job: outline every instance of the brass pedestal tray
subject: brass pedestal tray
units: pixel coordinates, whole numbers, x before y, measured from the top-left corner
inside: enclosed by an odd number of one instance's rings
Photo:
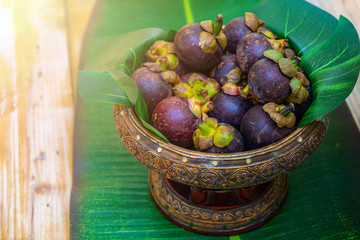
[[[251,230],[261,226],[273,217],[279,211],[283,204],[288,190],[287,175],[283,176],[273,181],[267,186],[266,191],[252,201],[240,203],[233,206],[206,206],[196,203],[175,189],[171,183],[166,178],[151,170],[149,174],[149,187],[151,196],[156,206],[159,210],[168,220],[181,227],[190,231],[210,235],[232,235],[237,234]]]
[[[288,187],[287,180],[287,174],[298,166],[313,153],[320,144],[327,130],[329,121],[328,117],[324,117],[296,130],[288,136],[280,141],[262,148],[238,153],[226,154],[216,154],[199,152],[185,149],[163,141],[156,137],[143,127],[140,121],[132,109],[121,105],[114,105],[114,118],[119,135],[129,152],[138,160],[150,169],[149,178],[149,186],[151,195],[155,204],[162,214],[174,223],[188,230],[211,235],[230,235],[248,231],[260,226],[273,217],[280,209],[285,199]],[[229,202],[223,196],[228,193],[233,194],[243,190],[247,191],[252,188],[263,188],[251,199],[241,197]],[[208,202],[204,196],[213,196],[208,199],[222,199],[215,203]]]

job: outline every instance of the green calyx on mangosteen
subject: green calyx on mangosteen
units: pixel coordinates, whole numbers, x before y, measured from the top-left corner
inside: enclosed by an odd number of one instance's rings
[[[213,53],[217,50],[218,46],[215,44],[218,43],[223,51],[224,49],[225,51],[227,44],[227,40],[226,36],[223,32],[222,29],[223,23],[223,19],[221,14],[219,14],[216,18],[216,22],[214,25],[213,21],[209,20],[204,21],[200,22],[200,26],[202,27],[204,31],[202,31],[199,35],[199,45],[203,52],[208,53]]]
[[[219,125],[218,120],[214,118],[209,117],[199,123],[198,127],[195,131],[193,135],[193,140],[195,148],[197,148],[201,151],[205,151],[214,146],[221,148],[228,146],[232,141],[234,139],[234,135],[231,129],[227,126]]]
[[[175,54],[175,48],[173,42],[170,42],[162,40],[158,40],[154,42],[154,43],[149,49],[146,53],[145,57],[145,61],[148,62],[154,62],[161,56],[168,54]]]
[[[242,77],[242,73],[237,63],[236,57],[235,54],[226,54],[221,57],[220,61],[212,70],[210,74],[210,77],[214,79],[218,82],[220,86],[223,86],[224,84],[229,82],[237,84],[239,83]]]
[[[189,107],[193,114],[199,118],[202,118],[207,116],[206,113],[213,110],[213,102],[211,101],[207,101],[209,102],[202,103],[199,101],[192,98],[188,98],[188,101]]]
[[[184,26],[176,33],[174,40],[174,44],[176,52],[180,60],[184,62],[188,66],[197,71],[204,71],[213,68],[223,54],[227,44],[227,40],[225,35],[222,30],[223,19],[219,13],[215,24],[210,20],[199,23],[191,23]]]
[[[189,100],[183,97],[177,96],[172,96],[162,100],[155,108],[152,115],[152,122],[154,127],[159,131],[172,143],[178,146],[186,148],[193,148],[193,134],[196,129],[196,125],[198,118],[191,110],[189,104]]]
[[[180,77],[180,80],[185,83],[192,82],[196,80],[197,79],[201,79],[205,81],[209,78],[204,74],[200,72],[190,72]]]
[[[295,126],[296,120],[295,114],[293,113],[294,109],[295,111],[294,104],[291,103],[287,106],[282,104],[278,105],[275,103],[271,102],[264,105],[263,106],[263,110],[267,113],[268,113],[271,119],[275,121],[280,128],[284,127],[291,128]]]
[[[181,81],[174,85],[173,90],[174,95],[176,96],[180,96],[188,98],[191,98],[198,101],[203,104],[204,103],[208,101],[220,91],[220,86],[217,81],[211,78],[207,78],[205,81],[201,76],[198,78],[195,77],[198,75],[193,75],[193,77],[189,77],[188,82],[188,83]]]
[[[180,76],[184,75],[186,73],[187,69],[184,65],[178,58],[175,54],[166,54],[161,56],[154,62],[146,62],[141,65],[144,66],[148,67],[151,71],[158,72],[172,71],[174,72]]]
[[[214,144],[212,147],[207,150],[206,151],[206,152],[211,153],[229,153],[242,152],[244,149],[244,141],[242,136],[240,132],[234,127],[229,124],[225,123],[219,123],[219,126],[223,126],[228,128],[232,131],[233,135],[233,139],[228,146],[223,147],[219,147]]]
[[[303,103],[299,104],[294,103],[295,108],[294,113],[298,122],[302,117],[310,106],[312,101],[312,93],[310,85],[305,87],[308,92],[309,93],[307,98]]]

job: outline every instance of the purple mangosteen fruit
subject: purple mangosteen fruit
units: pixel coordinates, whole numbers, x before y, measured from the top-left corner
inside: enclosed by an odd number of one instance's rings
[[[271,60],[267,58],[263,58],[255,63],[251,68],[248,75],[248,86],[249,92],[254,98],[257,102],[262,103],[272,102],[281,103],[285,101],[289,97],[291,92],[291,88],[289,84],[291,79],[283,74],[278,64]]]
[[[191,23],[184,26],[177,31],[174,40],[174,44],[176,52],[180,60],[192,69],[196,71],[204,71],[209,70],[215,66],[220,59],[227,44],[227,40],[225,35],[222,30],[222,26],[223,20],[220,14],[216,19],[216,25],[210,20],[199,23]]]
[[[228,45],[227,50],[231,53],[235,53],[237,48],[237,45],[241,38],[242,38],[246,35],[253,32],[250,28],[245,25],[245,18],[243,17],[238,17],[229,21],[225,26],[223,31],[226,36],[228,40]]]
[[[236,55],[239,66],[243,74],[247,74],[254,63],[255,64],[260,59],[264,58],[264,51],[273,49],[266,36],[260,33],[250,33],[242,38],[239,42],[237,46]]]
[[[228,40],[228,44],[227,49],[230,53],[235,53],[236,51],[238,42],[245,36],[250,33],[254,32],[258,29],[261,24],[262,26],[262,21],[257,18],[255,14],[247,12],[246,12],[244,17],[237,17],[235,18],[230,20],[225,26],[223,30]]]
[[[240,127],[240,131],[244,139],[246,148],[249,150],[260,148],[270,144],[278,141],[293,132],[296,119],[293,113],[289,112],[289,108],[291,108],[294,106],[286,107],[281,105],[277,105],[273,103],[269,103],[264,105],[257,105],[251,108],[245,115],[242,122]]]
[[[162,40],[156,40],[146,53],[145,56],[145,62],[154,62],[161,56],[168,54],[175,54],[175,48],[173,42],[170,42]]]
[[[283,57],[283,54],[275,50],[268,50],[264,52],[265,58],[258,61],[251,67],[248,76],[248,88],[249,92],[254,98],[258,102],[262,104],[269,102],[281,103],[286,101],[290,103],[299,104],[303,103],[307,98],[309,94],[305,87],[309,85],[310,83],[304,74],[300,72],[297,63],[302,60],[298,57],[294,56],[291,58]]]
[[[131,76],[135,82],[140,92],[144,98],[146,103],[149,115],[150,116],[158,103],[164,99],[168,97],[172,96],[172,85],[164,81],[161,73],[157,72],[153,72],[146,67],[141,67],[133,72]]]
[[[236,95],[232,95],[228,94],[222,91],[221,91],[212,98],[213,106],[213,110],[207,114],[211,117],[217,118],[220,122],[227,123],[233,126],[238,129],[240,128],[240,125],[245,114],[252,106],[252,103],[248,101],[242,99]]]
[[[222,86],[228,82],[231,82],[237,84],[240,82],[242,75],[241,71],[237,63],[236,56],[235,54],[227,54],[222,56],[219,63],[214,67],[210,73],[210,77],[214,79]]]
[[[242,137],[239,131],[232,126],[228,124],[224,123],[219,123],[217,119],[208,117],[204,120],[198,124],[198,128],[194,131],[193,137],[194,145],[196,150],[201,151],[212,153],[228,153],[239,152],[243,151],[244,147],[244,142]]]
[[[193,134],[196,129],[196,124],[198,117],[192,112],[189,99],[183,97],[177,96],[171,96],[161,101],[155,108],[152,115],[152,122],[154,127],[159,131],[172,143],[178,146],[186,148],[193,148]]]

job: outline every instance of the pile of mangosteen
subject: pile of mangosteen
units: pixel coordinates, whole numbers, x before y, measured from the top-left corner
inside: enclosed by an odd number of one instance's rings
[[[310,83],[298,65],[301,60],[289,46],[287,39],[278,39],[255,14],[247,12],[243,17],[234,18],[224,25],[222,15],[217,15],[215,23],[210,20],[185,25],[177,31],[173,42],[161,41],[156,41],[146,53],[145,60],[141,67],[133,72],[132,77],[136,83],[147,104],[149,116],[154,127],[164,135],[171,143],[186,148],[205,152],[220,153],[230,153],[259,148],[275,142],[291,133],[297,123],[311,103],[311,94]]]

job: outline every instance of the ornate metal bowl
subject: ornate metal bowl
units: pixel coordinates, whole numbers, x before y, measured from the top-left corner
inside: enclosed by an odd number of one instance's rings
[[[114,105],[114,116],[117,129],[121,139],[131,154],[138,160],[149,168],[169,179],[192,186],[198,187],[220,189],[227,189],[251,186],[273,180],[287,174],[292,170],[297,167],[315,151],[322,141],[327,130],[329,120],[328,117],[324,117],[305,126],[296,130],[285,138],[273,144],[254,150],[228,154],[216,154],[199,152],[186,149],[160,140],[143,127],[140,121],[132,109],[119,105]]]
[[[232,235],[253,229],[262,225],[274,216],[279,210],[285,199],[288,187],[287,174],[297,167],[315,151],[323,139],[328,128],[329,118],[326,116],[296,130],[288,136],[273,144],[254,150],[228,154],[222,154],[206,153],[185,149],[159,139],[144,128],[133,109],[120,105],[114,105],[113,111],[116,126],[121,139],[126,147],[133,156],[150,169],[149,180],[150,193],[155,204],[163,215],[176,224],[188,230],[210,235]],[[250,201],[242,201],[225,206],[205,206],[191,200],[191,193],[190,197],[175,188],[171,181],[178,183],[182,186],[188,186],[188,192],[198,190],[212,194],[230,193],[241,189],[268,183],[266,189],[254,199]]]

